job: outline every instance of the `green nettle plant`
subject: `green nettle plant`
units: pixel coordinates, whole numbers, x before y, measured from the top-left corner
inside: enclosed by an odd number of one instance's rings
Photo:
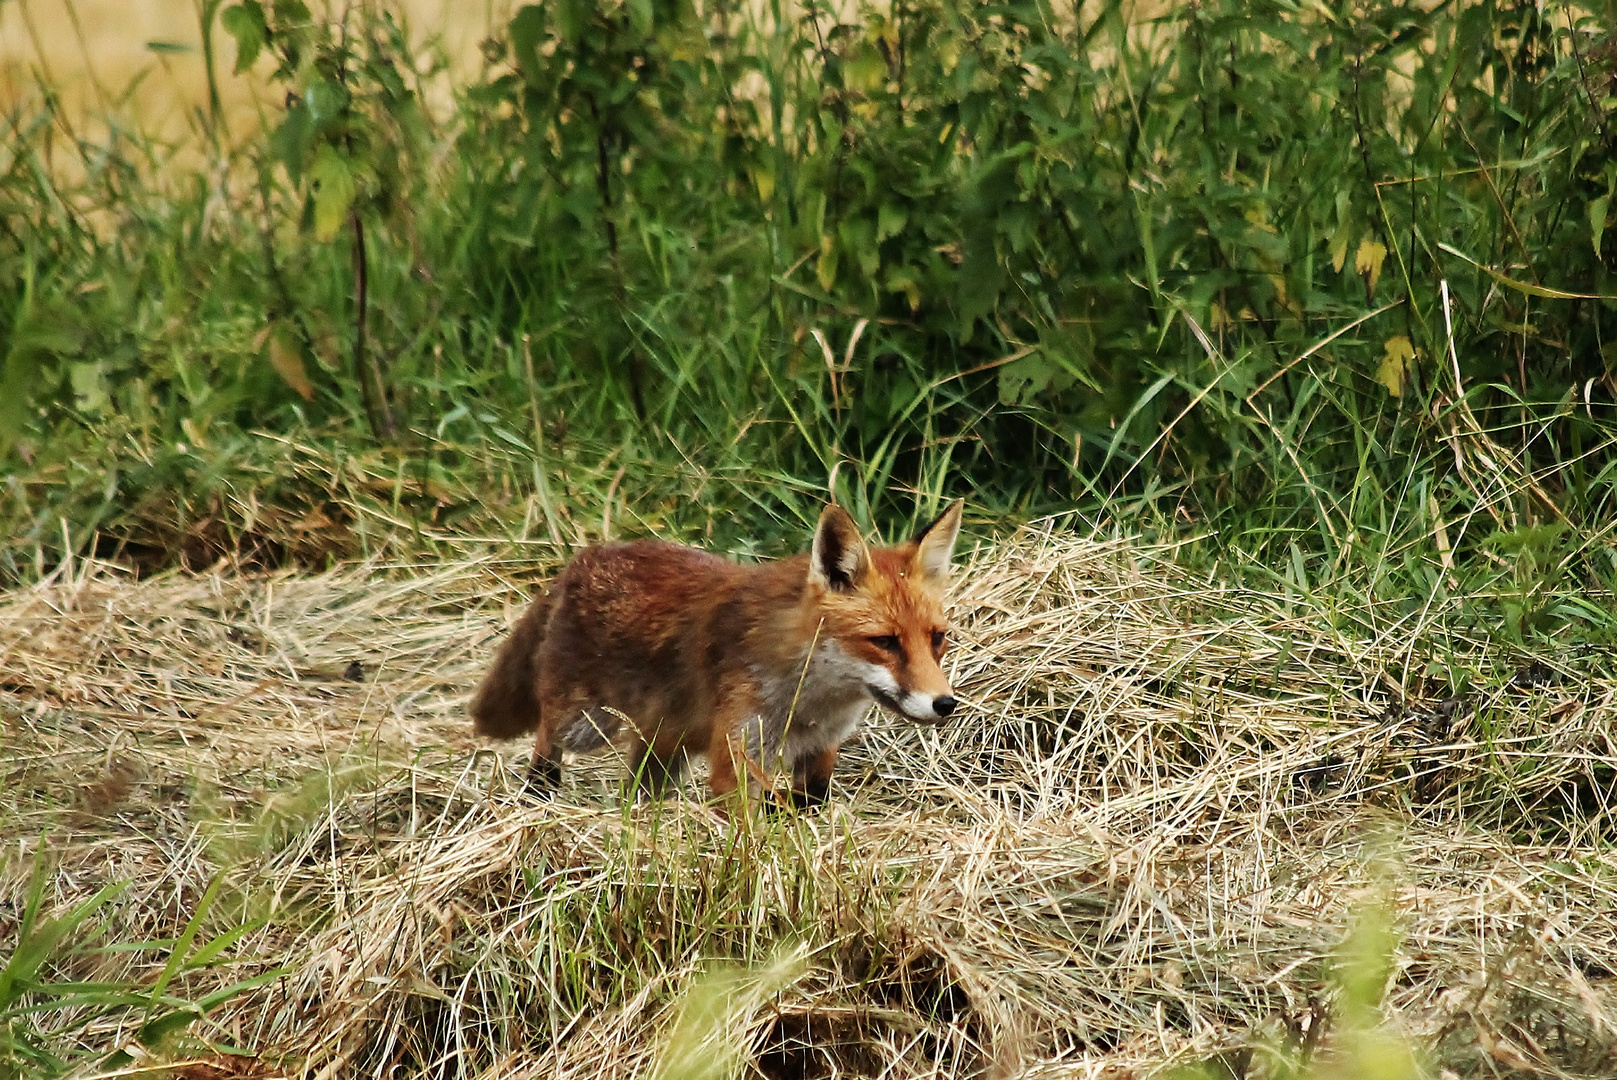
[[[488,153],[488,140],[519,148],[522,162],[517,183],[519,202],[533,215],[523,232],[562,215],[567,235],[578,229],[590,234],[572,253],[568,275],[585,287],[604,287],[616,317],[596,321],[583,338],[594,338],[592,350],[611,374],[622,371],[635,414],[647,416],[645,360],[634,336],[629,274],[624,267],[621,234],[636,214],[660,215],[693,184],[712,180],[701,167],[724,100],[716,53],[705,40],[704,25],[689,0],[633,0],[604,4],[578,0],[521,6],[509,24],[508,42],[495,45],[492,57],[508,56],[510,68],[471,95],[475,106],[510,109],[511,122],[476,129],[471,152]]]
[[[605,278],[631,333],[666,289],[667,270],[619,239],[686,236],[692,249],[768,258],[770,296],[748,301],[772,313],[789,361],[770,383],[824,465],[851,455],[875,474],[915,477],[931,468],[927,449],[964,441],[978,447],[975,466],[1111,494],[1153,476],[1228,500],[1291,486],[1306,514],[1319,513],[1318,481],[1285,450],[1286,415],[1311,417],[1321,472],[1359,469],[1373,443],[1429,452],[1428,429],[1407,420],[1436,410],[1445,438],[1514,420],[1614,369],[1605,222],[1614,165],[1611,46],[1597,24],[1527,5],[1448,12],[1405,3],[1302,10],[1279,4],[1200,4],[1132,25],[1116,3],[1062,18],[1039,2],[980,5],[904,0],[847,11],[811,2],[797,16],[639,3],[528,5],[509,24],[508,69],[468,98],[469,130],[512,150],[522,215],[506,221],[537,250],[555,221],[574,223],[546,286],[586,296]],[[578,327],[563,369],[601,352],[628,358],[637,411],[664,388],[642,377],[637,349],[579,317],[577,304],[558,325]],[[1562,445],[1602,438],[1565,409],[1550,429]],[[1560,445],[1523,435],[1517,483]],[[509,266],[535,256],[506,244],[494,293],[510,286]]]
[[[416,483],[393,479],[388,506],[416,490],[429,514],[445,503],[426,481],[469,468],[521,502],[578,454],[637,475],[769,475],[807,493],[835,473],[857,500],[970,479],[1008,513],[1084,504],[1134,521],[1230,525],[1283,561],[1324,571],[1367,562],[1354,545],[1405,535],[1443,548],[1433,587],[1503,573],[1510,556],[1488,537],[1560,523],[1570,539],[1611,518],[1617,317],[1611,206],[1617,180],[1617,8],[1522,2],[1451,6],[1408,0],[1313,4],[1211,0],[1148,16],[1115,0],[1080,6],[911,0],[864,4],[545,0],[521,6],[484,44],[485,65],[429,118],[408,35],[373,2],[323,6],[289,0],[208,0],[236,45],[238,72],[264,72],[284,94],[265,135],[188,187],[154,185],[126,147],[76,142],[89,181],[69,191],[50,169],[65,142],[50,98],[11,121],[0,165],[0,336],[0,453],[62,463],[65,483],[28,461],[12,502],[31,551],[93,534],[133,504],[165,530],[175,484],[209,454],[222,464],[264,430],[387,457],[407,429]],[[116,470],[76,470],[99,445],[130,447]],[[759,505],[740,481],[720,514]],[[193,523],[234,513],[196,501]]]
[[[279,164],[294,190],[303,193],[301,226],[323,245],[346,233],[352,245],[353,279],[352,375],[374,436],[392,439],[398,428],[389,375],[376,349],[368,347],[370,257],[366,223],[407,228],[410,197],[421,189],[425,119],[415,92],[406,81],[416,76],[404,33],[391,14],[369,5],[346,8],[335,21],[316,21],[302,0],[243,0],[221,12],[221,24],[237,41],[236,73],[244,73],[266,51],[277,60],[272,80],[287,87],[285,116],[268,138],[260,168],[260,189],[267,212],[272,168]],[[294,390],[307,399],[313,396],[301,355],[315,340],[276,263],[271,222],[264,223],[267,266],[278,295],[267,342],[271,361]]]

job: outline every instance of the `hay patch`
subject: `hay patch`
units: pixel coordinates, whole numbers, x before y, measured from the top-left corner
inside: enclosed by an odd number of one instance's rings
[[[944,727],[923,729],[874,718],[840,765],[829,812],[805,820],[721,822],[694,799],[625,807],[610,760],[572,771],[563,799],[536,805],[515,792],[526,748],[474,741],[462,706],[535,570],[484,559],[430,568],[349,565],[321,575],[167,575],[142,581],[92,562],[0,599],[0,717],[4,723],[0,940],[16,940],[36,868],[43,865],[41,911],[61,914],[108,884],[126,883],[49,972],[151,988],[188,1002],[237,985],[179,1035],[143,1042],[141,1010],[56,1009],[36,1021],[64,1055],[171,1065],[177,1075],[639,1077],[659,1069],[682,1010],[722,984],[726,1033],[752,1076],[1144,1076],[1176,1063],[1211,1062],[1224,1076],[1279,1075],[1281,1058],[1327,1047],[1336,1012],[1331,960],[1356,914],[1388,904],[1398,941],[1384,996],[1387,1022],[1455,1076],[1598,1076],[1617,1072],[1617,861],[1611,853],[1617,686],[1599,657],[1510,655],[1451,626],[1451,610],[1340,612],[1317,598],[1250,594],[1187,578],[1166,548],[1081,539],[1045,527],[979,550],[959,575],[952,674],[966,709]],[[202,962],[169,963],[189,926],[195,945],[236,934]]]

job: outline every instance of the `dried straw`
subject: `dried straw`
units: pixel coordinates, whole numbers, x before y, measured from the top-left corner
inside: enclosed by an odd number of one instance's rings
[[[493,558],[431,568],[352,564],[321,575],[172,575],[134,581],[109,565],[84,563],[0,599],[7,852],[0,881],[0,940],[11,935],[37,852],[52,855],[47,907],[62,911],[111,880],[131,881],[103,933],[124,942],[175,938],[215,874],[228,883],[205,934],[260,917],[222,963],[181,973],[170,992],[190,997],[276,967],[285,975],[197,1020],[181,1053],[210,1058],[213,1075],[642,1077],[665,1064],[681,1007],[715,964],[764,968],[784,950],[802,960],[783,984],[731,993],[724,1028],[755,1076],[1140,1076],[1174,1063],[1215,1058],[1228,1075],[1275,1075],[1275,1054],[1317,1046],[1332,1023],[1331,959],[1356,913],[1390,904],[1400,936],[1385,1000],[1389,1022],[1455,1075],[1597,1076],[1617,1072],[1617,862],[1610,850],[1617,682],[1576,657],[1518,657],[1466,634],[1449,608],[1343,613],[1308,595],[1263,596],[1186,578],[1168,549],[1075,537],[1051,522],[979,550],[959,577],[953,675],[969,710],[939,729],[876,720],[846,754],[831,809],[814,819],[722,821],[689,795],[661,806],[624,806],[611,761],[573,771],[563,799],[538,805],[515,793],[523,747],[488,748],[471,738],[462,703],[525,592]],[[101,978],[150,979],[163,955],[88,952],[69,962]],[[78,1030],[85,1047],[128,1046],[139,1017],[114,1013]],[[1468,671],[1473,689],[1457,697],[1437,671]],[[249,1059],[203,1054],[208,1044],[250,1048]]]

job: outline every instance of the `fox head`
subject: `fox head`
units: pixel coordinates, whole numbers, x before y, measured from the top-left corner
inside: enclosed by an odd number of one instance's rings
[[[881,706],[918,722],[936,722],[950,715],[958,704],[940,663],[946,649],[948,627],[943,605],[953,551],[961,523],[963,503],[958,500],[908,542],[889,548],[869,548],[848,513],[836,505],[827,506],[819,519],[809,559],[808,586],[818,599],[822,640],[841,653],[838,662]]]

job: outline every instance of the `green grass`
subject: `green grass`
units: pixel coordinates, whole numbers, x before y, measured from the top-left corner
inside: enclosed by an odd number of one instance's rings
[[[567,19],[522,16],[447,118],[419,107],[406,37],[375,7],[269,13],[267,51],[294,106],[204,172],[173,171],[174,152],[121,123],[104,143],[65,140],[46,87],[14,104],[0,178],[0,271],[17,284],[0,302],[4,387],[1,575],[23,582],[73,552],[132,550],[147,564],[231,556],[310,563],[363,551],[425,549],[436,531],[578,539],[614,506],[618,527],[779,550],[831,484],[862,518],[892,527],[919,518],[915,503],[963,493],[984,516],[1007,519],[1076,507],[1159,535],[1212,535],[1226,571],[1271,568],[1301,588],[1349,574],[1368,597],[1424,600],[1447,586],[1518,593],[1501,619],[1520,634],[1548,617],[1522,575],[1610,584],[1613,558],[1612,254],[1600,225],[1614,174],[1609,37],[1575,8],[1434,9],[1384,2],[1362,10],[1183,8],[1123,33],[1122,9],[1102,3],[1069,22],[1034,4],[989,9],[905,3],[837,29],[823,10],[800,22],[670,3]],[[362,228],[366,251],[365,341],[360,349],[354,249]],[[222,8],[221,57],[242,34],[250,4]]]

